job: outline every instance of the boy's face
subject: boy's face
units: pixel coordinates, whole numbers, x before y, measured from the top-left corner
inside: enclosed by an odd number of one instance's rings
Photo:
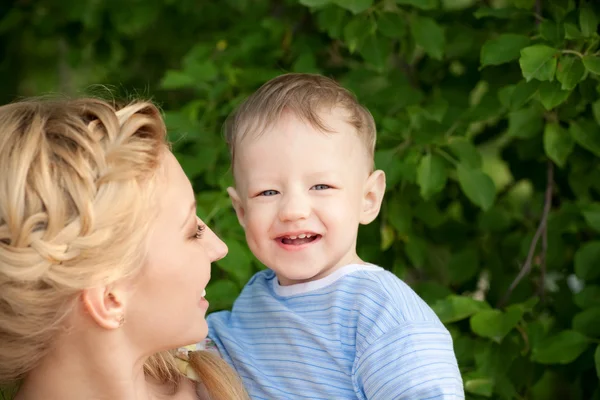
[[[246,138],[236,150],[235,174],[237,187],[228,189],[240,222],[244,228],[250,249],[261,262],[276,272],[280,284],[289,285],[323,278],[341,266],[360,261],[356,253],[356,240],[359,223],[370,223],[378,214],[385,187],[385,178],[382,171],[370,172],[371,161],[355,129],[345,121],[342,110],[335,110],[321,117],[333,133],[323,133],[288,112],[273,127],[257,138]]]

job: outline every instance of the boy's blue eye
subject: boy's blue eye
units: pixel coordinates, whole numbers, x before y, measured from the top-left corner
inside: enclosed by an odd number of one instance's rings
[[[312,189],[317,190],[325,190],[331,188],[331,186],[324,184],[317,184],[312,187]]]
[[[259,196],[273,196],[278,194],[279,192],[275,190],[266,190],[260,193],[259,192]]]

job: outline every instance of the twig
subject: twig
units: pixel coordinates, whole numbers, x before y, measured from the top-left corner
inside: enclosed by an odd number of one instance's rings
[[[539,295],[542,302],[544,302],[545,298],[545,290],[546,268],[547,253],[548,243],[548,234],[547,223],[543,230],[542,239],[542,252],[540,256],[540,284],[538,290]]]
[[[530,273],[535,252],[539,240],[546,230],[548,216],[552,205],[552,196],[554,180],[553,176],[554,172],[554,167],[552,162],[548,160],[547,173],[547,182],[545,194],[544,207],[542,217],[530,245],[526,260],[517,276],[513,281],[503,298],[498,302],[498,307],[501,308],[506,304],[514,290],[524,277]],[[545,260],[545,256],[546,248],[543,248],[544,255],[543,256]]]
[[[541,16],[542,14],[542,7],[541,0],[536,0],[535,5],[536,22],[536,26],[540,24],[543,19]]]

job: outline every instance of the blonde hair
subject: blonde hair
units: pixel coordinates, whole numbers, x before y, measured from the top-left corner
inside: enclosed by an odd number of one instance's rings
[[[0,385],[23,378],[46,355],[83,289],[111,283],[137,273],[143,263],[153,207],[154,184],[167,144],[165,126],[158,109],[150,102],[136,102],[120,108],[97,99],[59,100],[40,100],[21,102],[0,107]],[[161,383],[177,385],[181,378],[171,353],[162,353],[151,357],[145,371]],[[204,382],[206,386],[220,387],[238,379],[223,361],[196,363],[197,369],[216,368],[221,375],[209,375],[216,382]],[[242,392],[236,397],[225,397],[216,393],[213,399],[241,399],[245,397]]]
[[[376,125],[370,112],[358,102],[357,98],[349,91],[332,79],[321,75],[302,73],[289,73],[277,77],[269,81],[262,86],[240,105],[237,109],[227,120],[225,124],[225,134],[233,162],[235,158],[235,148],[249,135],[256,137],[263,133],[279,120],[284,111],[290,111],[292,114],[324,132],[332,132],[320,116],[323,111],[339,108],[347,113],[347,122],[355,128],[357,133],[362,140],[369,156],[373,157],[376,139]]]

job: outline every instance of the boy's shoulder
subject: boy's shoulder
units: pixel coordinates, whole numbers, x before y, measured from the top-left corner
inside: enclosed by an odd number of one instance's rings
[[[391,272],[378,266],[373,266],[374,268],[361,269],[345,276],[340,282],[339,290],[350,291],[356,298],[359,308],[365,308],[369,310],[377,309],[381,312],[390,314],[398,324],[404,324],[424,322],[433,322],[438,323],[439,319],[428,304],[406,283]]]

